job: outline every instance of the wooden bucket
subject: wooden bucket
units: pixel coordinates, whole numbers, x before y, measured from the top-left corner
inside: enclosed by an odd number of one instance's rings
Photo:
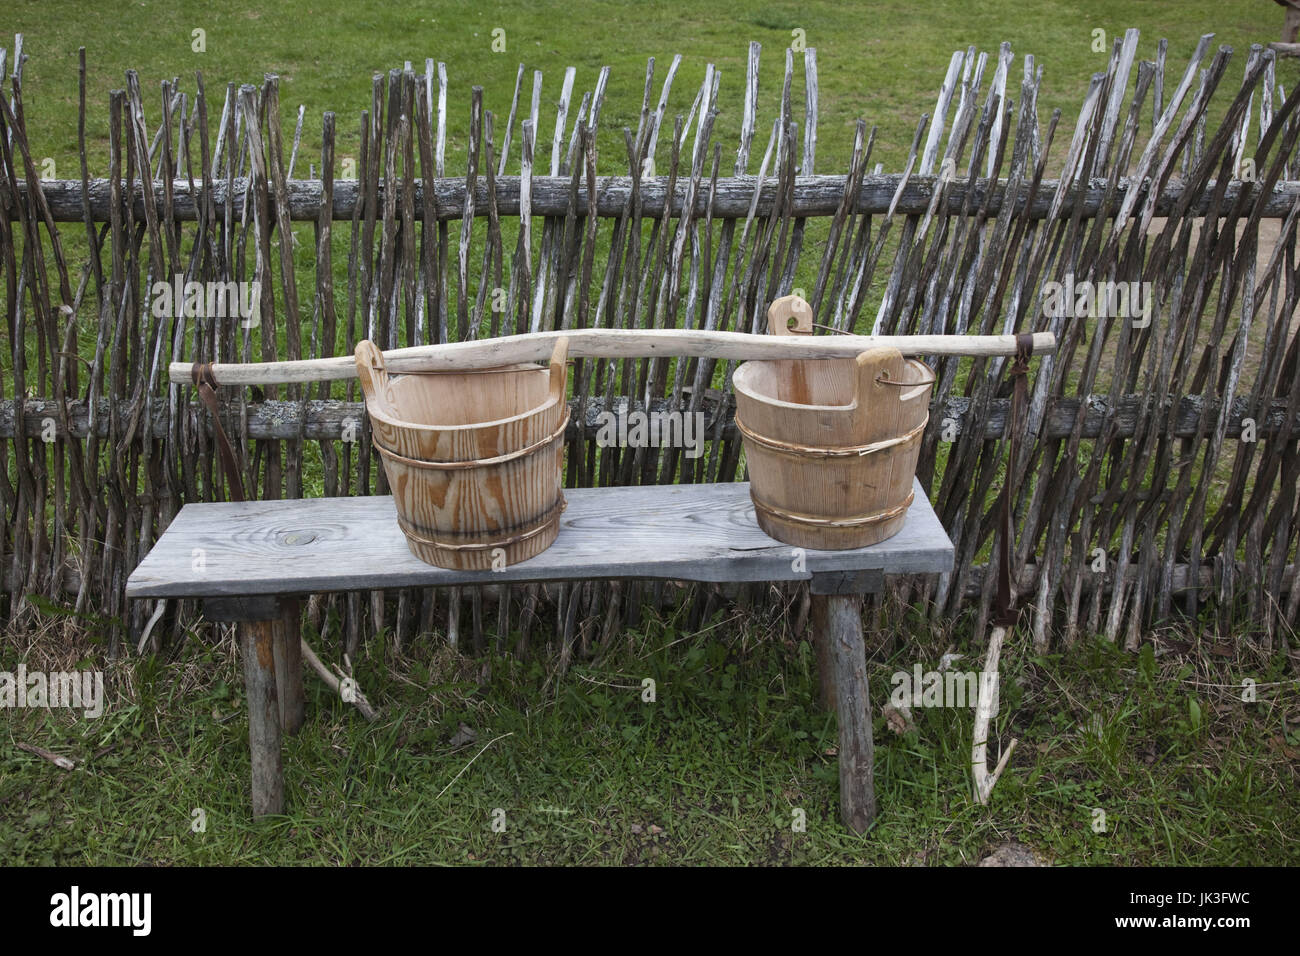
[[[913,498],[912,486],[922,438],[929,416],[929,397],[935,376],[930,368],[918,360],[907,360],[894,348],[871,348],[852,359],[752,361],[737,367],[733,377],[737,406],[736,424],[742,435],[758,524],[770,537],[801,548],[840,550],[869,546],[899,532]],[[812,312],[806,301],[791,296],[776,300],[769,309],[769,332],[779,335],[812,333]]]
[[[411,552],[426,563],[457,570],[483,570],[515,564],[538,554],[554,543],[565,502],[561,489],[563,438],[569,415],[566,394],[567,338],[557,339],[549,366],[521,365],[474,371],[388,375],[381,351],[370,341],[361,341],[354,352],[371,422],[374,445],[381,454],[401,526]]]

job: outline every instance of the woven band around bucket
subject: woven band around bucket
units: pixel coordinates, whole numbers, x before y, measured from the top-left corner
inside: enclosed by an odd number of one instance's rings
[[[838,457],[860,457],[908,443],[923,433],[929,421],[929,415],[916,427],[901,435],[862,445],[825,448],[782,441],[758,434],[747,427],[737,415],[735,422],[737,428],[747,440],[777,451],[804,457],[831,458]]]
[[[567,507],[567,501],[561,491],[555,505],[541,516],[529,530],[517,533],[507,538],[478,543],[453,544],[427,537],[412,529],[411,525],[399,514],[397,519],[401,529],[409,540],[441,550],[458,552],[473,551],[484,551],[506,547],[529,539],[549,529]],[[492,532],[474,532],[474,534],[486,534]]]
[[[461,470],[501,464],[532,454],[555,442],[563,436],[570,419],[570,415],[567,410],[557,429],[549,435],[532,444],[508,453],[490,458],[443,462],[409,458],[401,455],[383,446],[377,440],[373,443],[381,455],[387,459],[400,462],[411,467],[434,470]]]
[[[830,519],[790,512],[775,508],[762,502],[751,494],[751,500],[756,510],[769,516],[812,527],[825,528],[857,528],[888,521],[905,513],[914,500],[914,491],[910,491],[907,497],[900,505],[881,511],[862,516],[855,516],[850,518]]]

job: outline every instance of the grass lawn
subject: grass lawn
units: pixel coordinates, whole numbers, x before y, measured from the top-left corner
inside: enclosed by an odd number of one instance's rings
[[[190,637],[174,661],[134,660],[110,668],[106,714],[92,721],[61,711],[11,711],[0,734],[0,861],[12,864],[433,864],[458,863],[967,864],[1014,840],[1056,864],[1296,864],[1300,858],[1295,828],[1300,757],[1300,694],[1281,666],[1179,634],[1162,634],[1135,657],[1097,640],[1065,656],[1037,657],[1016,637],[1004,652],[997,742],[1020,741],[988,808],[973,802],[970,783],[971,707],[912,708],[910,728],[884,715],[897,672],[937,670],[945,652],[965,654],[952,667],[977,671],[981,654],[962,633],[929,633],[908,615],[889,612],[869,647],[880,815],[870,833],[856,837],[839,824],[835,721],[816,704],[816,654],[783,617],[721,613],[696,633],[686,633],[671,606],[600,653],[557,675],[553,656],[476,661],[454,654],[432,636],[415,641],[399,660],[372,641],[356,671],[359,686],[383,713],[372,725],[309,674],[307,726],[284,746],[288,813],[256,824],[249,820],[247,722],[233,640]],[[100,660],[81,623],[54,616],[28,640],[27,668],[63,669]],[[22,741],[76,760],[70,772],[16,747]],[[9,642],[0,669],[13,672],[23,652]],[[1245,679],[1256,680],[1256,702],[1241,701]],[[654,702],[643,700],[645,678],[655,681]],[[79,648],[54,660],[45,648]]]
[[[707,0],[685,4],[533,0],[505,3],[394,2],[368,5],[342,0],[264,0],[254,5],[136,0],[90,18],[91,5],[65,0],[16,0],[7,5],[5,31],[25,34],[25,90],[34,154],[54,158],[60,178],[77,178],[77,50],[87,47],[91,174],[107,173],[108,90],[125,87],[124,70],[139,71],[148,116],[158,120],[158,82],[175,77],[192,93],[195,70],[203,71],[213,125],[219,117],[225,82],[259,83],[268,71],[281,75],[281,105],[288,120],[304,104],[304,162],[319,158],[321,112],[338,112],[338,162],[356,153],[360,112],[370,105],[372,73],[411,63],[420,72],[427,57],[446,63],[448,79],[448,169],[462,169],[472,84],[484,87],[485,108],[498,115],[498,139],[508,113],[519,62],[526,64],[525,104],[535,69],[545,75],[538,142],[549,145],[564,67],[576,66],[574,107],[605,65],[613,68],[599,134],[602,173],[626,170],[621,127],[637,128],[647,57],[656,57],[655,99],[673,54],[683,55],[667,116],[687,113],[709,62],[722,73],[715,139],[731,149],[738,139],[748,41],[763,43],[755,169],[779,106],[786,48],[800,29],[807,45],[817,49],[820,85],[819,172],[842,172],[847,168],[857,118],[879,126],[875,158],[889,171],[901,170],[921,113],[931,111],[952,52],[972,45],[993,55],[1006,40],[1017,56],[1008,94],[1019,101],[1020,57],[1032,53],[1044,70],[1041,123],[1059,106],[1068,132],[1093,72],[1105,71],[1112,39],[1132,26],[1143,32],[1138,57],[1154,60],[1159,39],[1169,39],[1167,88],[1172,90],[1201,33],[1237,50],[1228,76],[1236,86],[1250,45],[1280,39],[1283,13],[1271,0],[1092,0],[1084,4],[1066,0],[892,0],[740,4]],[[1278,77],[1290,91],[1300,68],[1284,61]],[[795,63],[794,103],[801,120],[802,64]],[[494,29],[505,30],[505,52],[492,52]],[[1094,30],[1104,30],[1104,52],[1094,52]],[[194,31],[202,29],[205,52],[194,52]]]

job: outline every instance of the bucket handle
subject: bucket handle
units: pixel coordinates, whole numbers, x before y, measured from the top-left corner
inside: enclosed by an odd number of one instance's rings
[[[382,351],[371,340],[362,340],[356,345],[355,358],[360,382],[367,401],[373,400],[387,412],[394,406],[389,373],[386,368]],[[562,336],[556,339],[549,365],[549,396],[559,402],[564,402],[567,383],[567,365],[568,337]]]
[[[874,384],[881,386],[915,389],[913,393],[900,396],[900,401],[907,401],[922,394],[925,389],[933,385],[937,379],[937,374],[931,367],[917,359],[908,359],[905,363],[915,369],[921,369],[921,377],[915,381],[893,380],[888,377],[887,371],[881,371],[874,377]]]
[[[372,402],[386,410],[393,405],[390,379],[386,368],[382,351],[369,339],[358,342],[355,351],[355,356],[359,379],[367,401]]]
[[[779,336],[811,335],[813,330],[813,312],[808,302],[798,295],[788,295],[774,300],[768,310],[768,333]]]
[[[557,404],[563,404],[566,397],[568,340],[567,336],[561,336],[556,339],[549,365],[549,395]]]
[[[898,349],[878,346],[864,350],[856,358],[857,377],[856,390],[856,402],[859,407],[864,407],[870,403],[874,394],[877,401],[886,393],[881,389],[892,388],[909,390],[896,394],[898,403],[906,402],[926,394],[936,380],[935,372],[926,364],[918,360],[905,358]],[[920,377],[909,381],[907,373],[910,367],[913,372],[920,371]]]

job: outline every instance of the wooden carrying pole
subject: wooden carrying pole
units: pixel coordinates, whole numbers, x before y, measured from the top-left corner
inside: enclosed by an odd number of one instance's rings
[[[383,352],[386,369],[393,373],[466,370],[549,360],[558,337],[569,338],[569,358],[695,357],[728,360],[823,359],[852,358],[872,347],[896,348],[905,356],[931,355],[1008,356],[1016,353],[1016,335],[838,335],[800,337],[713,331],[588,329],[522,334],[481,340],[400,348]],[[356,378],[356,361],[351,355],[324,359],[240,364],[211,364],[209,382],[238,386],[301,383]],[[169,367],[169,380],[175,384],[192,383],[194,364],[174,361]],[[1034,333],[1034,354],[1053,351],[1056,345],[1053,333]]]

